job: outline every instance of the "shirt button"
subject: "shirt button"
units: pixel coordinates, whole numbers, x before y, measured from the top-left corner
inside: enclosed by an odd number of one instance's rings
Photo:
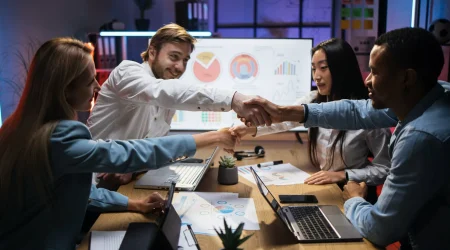
[[[220,109],[223,111],[225,111],[225,109],[223,108]]]
[[[198,107],[199,110],[202,108]]]
[[[156,121],[157,119],[155,116],[154,120]]]

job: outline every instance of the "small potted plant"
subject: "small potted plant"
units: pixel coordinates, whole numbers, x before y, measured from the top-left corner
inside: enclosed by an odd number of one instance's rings
[[[145,11],[151,9],[153,6],[153,0],[134,0],[135,4],[138,6],[140,13],[140,18],[135,20],[136,29],[140,31],[145,31],[149,29],[150,21],[149,19],[145,19]]]
[[[221,184],[228,185],[232,185],[238,183],[238,173],[237,169],[235,165],[235,158],[231,156],[221,156],[220,158],[219,165],[218,182]]]
[[[219,230],[215,229],[216,232],[220,238],[222,242],[224,247],[222,250],[240,250],[242,249],[237,247],[246,241],[246,240],[250,238],[253,234],[247,236],[241,239],[242,229],[243,231],[244,224],[242,221],[234,232],[233,232],[231,227],[228,227],[228,226],[224,217],[224,230],[220,229]]]

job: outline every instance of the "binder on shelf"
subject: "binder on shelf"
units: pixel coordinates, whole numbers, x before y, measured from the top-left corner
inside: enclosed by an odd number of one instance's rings
[[[197,0],[193,1],[175,2],[176,19],[175,20],[176,23],[182,26],[186,29],[192,31],[203,31],[208,30],[208,6],[206,2]]]
[[[110,53],[109,64],[109,68],[112,69],[116,67],[117,66],[116,47],[116,38],[114,37],[109,37]],[[108,37],[105,38],[108,39]]]
[[[103,45],[103,38],[98,36],[96,40],[97,40],[94,46],[95,46],[94,53],[94,57],[96,60],[95,59],[96,68],[104,68],[105,66],[105,56]]]
[[[104,59],[105,65],[104,63],[103,68],[109,69],[111,64],[110,62],[110,58],[111,52],[110,54],[109,38],[107,37],[102,37],[104,49],[104,55],[105,61]]]
[[[207,3],[203,3],[202,5],[203,17],[203,27],[202,25],[201,30],[205,30],[203,31],[209,30],[208,17],[208,5]]]
[[[190,30],[194,30],[198,29],[199,22],[198,7],[199,3],[195,2],[193,2],[192,5],[192,10],[193,8],[192,14],[193,12],[192,21],[192,28],[191,26]]]

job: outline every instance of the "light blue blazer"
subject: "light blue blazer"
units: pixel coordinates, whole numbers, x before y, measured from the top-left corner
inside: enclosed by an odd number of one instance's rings
[[[63,120],[55,129],[50,140],[50,158],[54,181],[53,196],[48,206],[37,199],[36,194],[30,185],[24,187],[26,193],[25,208],[19,211],[14,205],[17,200],[16,194],[11,194],[11,203],[6,206],[6,213],[2,214],[0,229],[0,249],[75,249],[76,235],[80,232],[92,184],[92,172],[98,172],[123,173],[139,171],[157,168],[173,159],[183,156],[191,156],[195,154],[196,145],[192,135],[181,135],[156,138],[124,141],[118,140],[102,140],[94,141],[87,127],[78,121]]]

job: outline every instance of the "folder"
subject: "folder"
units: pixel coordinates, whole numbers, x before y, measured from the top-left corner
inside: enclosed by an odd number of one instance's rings
[[[199,24],[198,15],[198,7],[199,3],[195,2],[193,3],[192,4],[192,10],[193,8],[192,14],[193,12],[192,21],[192,25],[191,30],[198,30],[198,22]]]
[[[110,48],[110,56],[109,63],[110,61],[109,68],[111,69],[115,68],[117,65],[116,48],[116,37],[109,37],[110,43],[109,42]]]
[[[104,49],[104,53],[105,63],[103,66],[103,68],[110,68],[110,45],[109,38],[107,37],[102,37]]]
[[[203,30],[207,31],[208,29],[209,31],[208,15],[208,5],[207,3],[203,3],[203,23],[204,21]]]
[[[190,1],[187,5],[188,19],[188,23],[186,29],[188,30],[192,30],[193,24],[193,5]]]
[[[103,41],[102,37],[99,36],[97,39],[96,45],[95,47],[97,58],[96,67],[99,69],[104,68],[105,66],[104,50],[103,47]]]

